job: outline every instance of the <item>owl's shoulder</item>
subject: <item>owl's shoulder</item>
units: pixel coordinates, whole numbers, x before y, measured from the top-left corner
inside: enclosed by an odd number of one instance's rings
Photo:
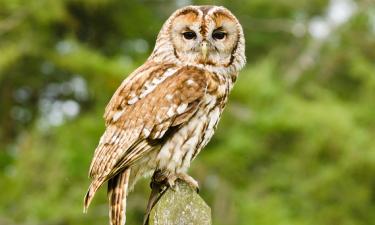
[[[123,109],[131,107],[139,102],[146,105],[147,98],[159,98],[161,94],[168,99],[170,95],[179,94],[182,99],[189,98],[189,96],[202,95],[205,90],[212,75],[203,68],[191,65],[182,65],[170,63],[157,63],[150,61],[148,61],[138,68],[123,81],[112,97],[105,110],[104,117],[107,121],[115,119],[120,116],[115,114]]]

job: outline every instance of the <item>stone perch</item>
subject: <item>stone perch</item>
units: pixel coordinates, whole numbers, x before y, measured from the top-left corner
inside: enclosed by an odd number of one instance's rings
[[[149,218],[149,225],[212,225],[211,216],[211,209],[199,195],[192,188],[182,181],[178,181],[175,190],[169,189],[162,195],[151,211]]]

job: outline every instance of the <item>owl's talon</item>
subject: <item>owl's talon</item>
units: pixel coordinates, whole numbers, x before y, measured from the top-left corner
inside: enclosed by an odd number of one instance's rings
[[[178,192],[179,190],[178,184],[177,186],[176,184],[170,187],[172,191],[173,190],[174,192]]]
[[[176,186],[175,182],[171,182],[169,183],[168,181],[168,188],[169,188],[174,191],[177,191],[177,184]]]
[[[182,180],[183,181],[187,184],[198,193],[199,193],[199,185],[197,181],[193,178],[192,177],[185,173],[179,173],[181,174],[177,174],[178,179]]]
[[[171,190],[175,191],[179,190],[176,188],[178,188],[176,184],[177,176],[173,175],[172,175],[168,177],[167,180],[167,185]]]

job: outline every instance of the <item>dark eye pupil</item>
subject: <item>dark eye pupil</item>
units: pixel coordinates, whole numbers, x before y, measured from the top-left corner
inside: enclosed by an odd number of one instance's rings
[[[212,35],[213,38],[216,39],[223,39],[224,38],[226,34],[223,32],[214,32]]]
[[[192,39],[196,37],[196,36],[195,32],[191,31],[186,31],[188,32],[184,32],[183,35],[185,39]]]

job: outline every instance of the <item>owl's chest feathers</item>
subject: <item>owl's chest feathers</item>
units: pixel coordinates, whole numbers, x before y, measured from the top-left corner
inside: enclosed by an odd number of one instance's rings
[[[219,121],[222,112],[227,100],[228,95],[232,85],[232,80],[222,76],[218,76],[212,73],[206,73],[208,82],[206,95],[204,97],[199,108],[192,118],[177,131],[162,147],[157,156],[157,167],[172,172],[180,173],[181,172],[186,172],[192,161],[210,140]]]

